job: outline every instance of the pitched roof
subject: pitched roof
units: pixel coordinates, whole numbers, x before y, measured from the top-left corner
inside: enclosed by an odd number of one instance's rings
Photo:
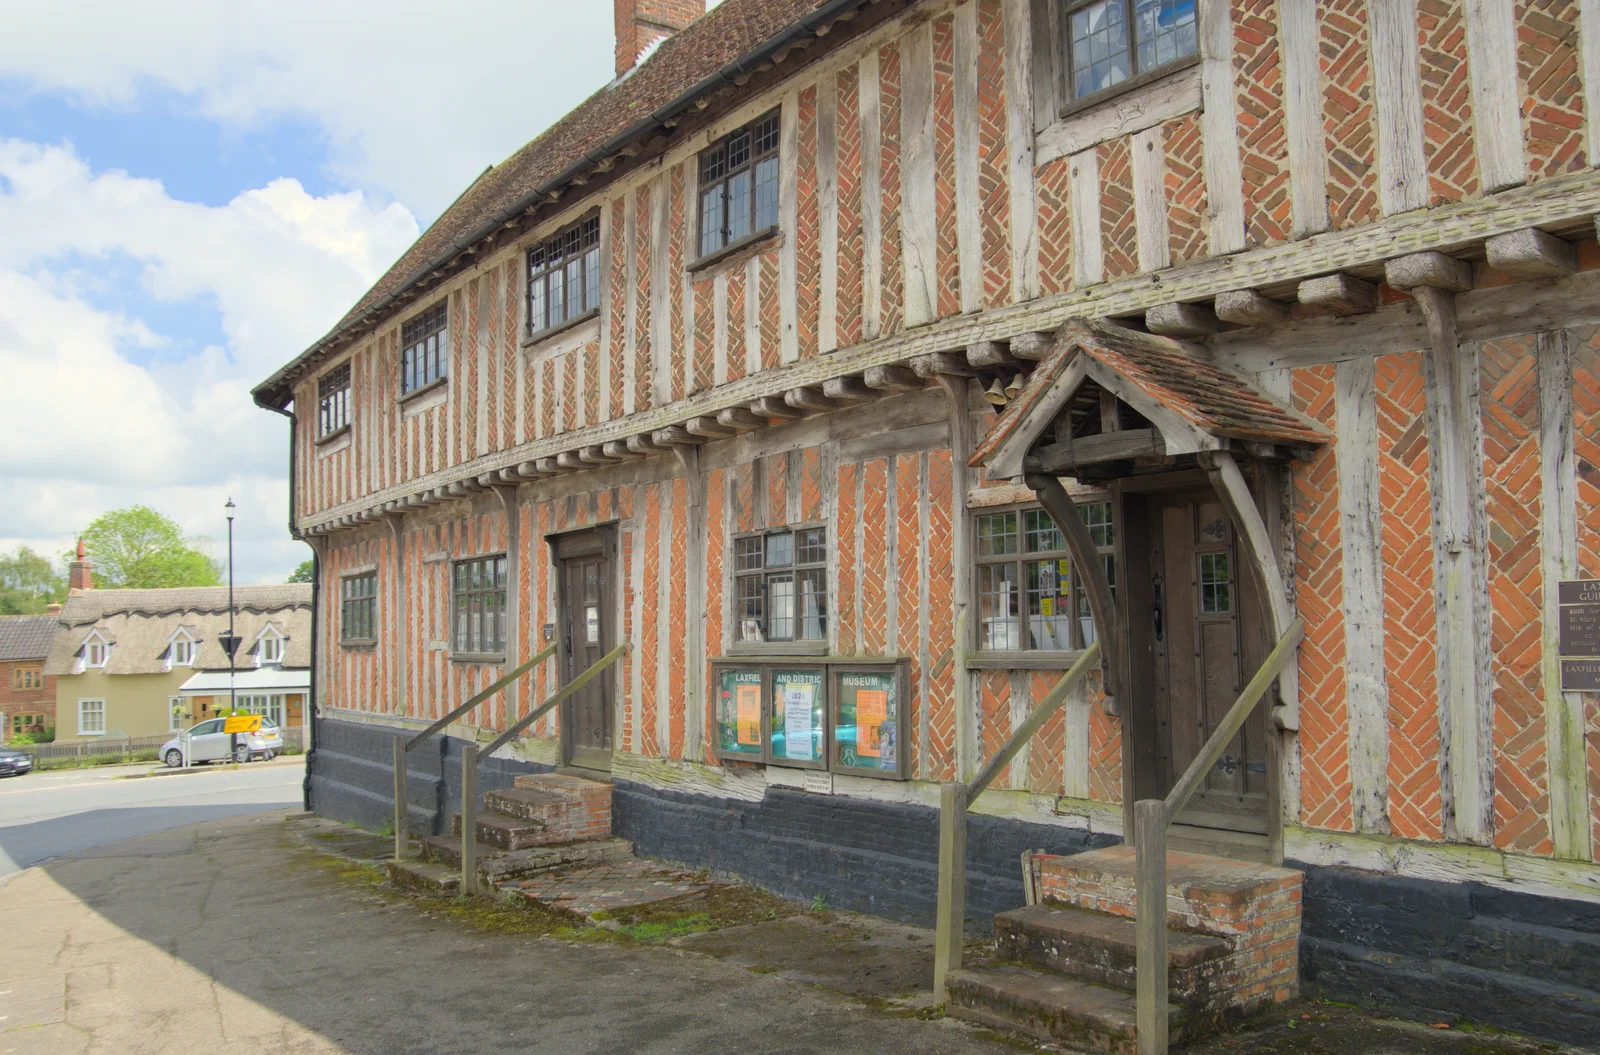
[[[1251,382],[1216,365],[1198,349],[1171,339],[1118,327],[1103,320],[1076,319],[1061,330],[1055,350],[1032,371],[1029,381],[975,448],[968,464],[992,466],[1005,475],[1021,465],[1022,446],[1054,417],[1066,399],[1085,379],[1092,378],[1153,420],[1165,439],[1169,453],[1196,449],[1195,435],[1212,448],[1221,440],[1234,439],[1302,447],[1324,444],[1329,437],[1321,427],[1263,394]]]
[[[56,628],[46,664],[46,674],[69,675],[85,640],[93,630],[114,643],[106,674],[155,674],[164,672],[164,657],[172,635],[181,625],[199,642],[194,670],[227,670],[228,659],[219,641],[228,628],[228,587],[151,590],[84,590],[71,592],[60,616],[50,617]],[[241,668],[252,667],[254,642],[268,622],[285,629],[284,667],[309,667],[312,586],[304,584],[235,587],[235,632],[243,641],[236,661]]]
[[[0,661],[41,660],[47,655],[56,623],[56,616],[12,616],[0,617]]]
[[[422,235],[328,334],[254,390],[258,402],[280,406],[287,401],[286,382],[304,361],[358,327],[376,320],[395,298],[445,264],[461,250],[490,233],[586,167],[620,150],[626,143],[659,130],[665,120],[692,106],[693,101],[748,71],[792,37],[807,36],[816,24],[867,4],[871,0],[727,0],[662,43],[648,59],[628,75],[605,86],[503,162],[484,172]]]

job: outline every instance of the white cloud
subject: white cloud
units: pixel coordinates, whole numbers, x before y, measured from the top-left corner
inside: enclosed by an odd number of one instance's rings
[[[417,235],[416,223],[400,205],[377,207],[359,192],[317,198],[288,178],[240,194],[222,207],[175,201],[158,182],[92,171],[68,148],[0,139],[0,339],[0,373],[17,394],[0,417],[0,547],[60,537],[107,509],[142,501],[172,515],[190,532],[222,535],[221,504],[230,492],[241,505],[240,526],[251,524],[239,561],[241,581],[284,574],[283,562],[299,548],[287,538],[287,423],[253,406],[248,389],[327,330]],[[112,291],[140,303],[163,302],[217,315],[227,344],[182,357],[148,354],[176,343],[135,317],[105,309],[95,270],[132,262],[138,289]]]
[[[600,0],[484,0],[464,7],[409,0],[328,3],[324,0],[159,0],[135,5],[118,0],[78,0],[72,3],[11,5],[0,41],[0,76],[15,78],[37,91],[65,93],[91,106],[133,109],[149,87],[180,93],[203,115],[245,130],[284,115],[309,118],[325,130],[334,153],[334,170],[353,185],[393,194],[425,217],[437,214],[488,164],[497,163],[608,81],[613,73],[613,25],[610,5]]]

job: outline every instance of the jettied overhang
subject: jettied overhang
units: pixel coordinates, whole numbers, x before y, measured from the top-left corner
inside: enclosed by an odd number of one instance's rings
[[[1247,567],[1266,601],[1274,639],[1284,636],[1293,620],[1276,552],[1240,465],[1241,460],[1279,463],[1307,459],[1330,437],[1323,427],[1266,395],[1247,379],[1218,366],[1198,347],[1097,320],[1077,319],[1060,329],[1054,350],[1035,368],[1028,382],[977,446],[968,463],[995,478],[1023,478],[1063,533],[1088,596],[1102,649],[1109,710],[1123,693],[1127,652],[1108,580],[1088,532],[1060,478],[1103,480],[1195,468],[1205,471],[1236,525]],[[1281,728],[1298,729],[1297,669],[1291,662],[1278,678],[1279,699],[1273,716]]]

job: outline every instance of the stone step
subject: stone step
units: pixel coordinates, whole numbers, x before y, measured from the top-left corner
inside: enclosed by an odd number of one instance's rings
[[[1080,909],[1035,905],[1000,913],[995,916],[995,932],[999,954],[1005,958],[1086,981],[1134,992],[1137,955],[1137,926],[1133,919]],[[1169,988],[1173,999],[1190,1007],[1204,1006],[1213,981],[1232,950],[1228,942],[1218,937],[1168,930]]]
[[[571,836],[560,837],[545,822],[525,819],[487,811],[478,813],[476,820],[476,833],[478,841],[500,850],[515,850],[560,841],[571,841]],[[462,818],[459,813],[452,816],[452,831],[458,836],[462,834]]]
[[[453,896],[460,892],[460,869],[452,869],[438,862],[409,858],[402,860],[391,859],[385,862],[390,881],[395,887],[440,896]]]
[[[1137,1055],[1137,1010],[1134,995],[1125,991],[1018,966],[1002,965],[988,968],[959,970],[947,975],[947,1015],[997,1029],[1020,1032],[1046,1042],[1123,1055]],[[1182,1007],[1169,1008],[1169,1031],[1174,1044],[1185,1037]]]
[[[545,787],[504,789],[487,792],[484,796],[484,809],[527,820],[536,821],[549,825],[558,822],[573,804],[573,798]]]
[[[560,868],[598,865],[632,858],[632,843],[620,838],[535,847],[507,852],[479,843],[478,868],[480,877],[487,883],[495,884]],[[461,839],[456,836],[434,836],[424,841],[424,853],[431,860],[451,868],[460,874]]]
[[[1303,877],[1299,872],[1267,865],[1179,852],[1168,852],[1167,868],[1169,926],[1180,930],[1210,934],[1236,943],[1262,916],[1292,903],[1297,921]],[[1041,897],[1048,902],[1130,918],[1136,915],[1135,856],[1132,846],[1118,846],[1072,855],[1037,855]]]

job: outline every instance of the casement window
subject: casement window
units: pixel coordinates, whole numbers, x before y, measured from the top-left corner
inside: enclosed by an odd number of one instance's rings
[[[780,114],[775,110],[719,141],[700,155],[699,197],[700,205],[700,255],[704,257],[778,224]]]
[[[259,694],[237,696],[238,707],[254,715],[259,715],[281,729],[285,724],[285,696],[280,694],[263,695]]]
[[[169,714],[169,731],[179,731],[183,728],[183,724],[186,716],[186,705],[182,696],[172,696],[168,698]]]
[[[448,376],[448,301],[442,301],[406,322],[402,328],[402,394],[418,390]]]
[[[274,630],[268,629],[259,639],[257,645],[257,661],[259,665],[281,664],[283,658],[284,638]]]
[[[736,636],[738,643],[787,642],[825,642],[827,637],[827,529],[823,527],[801,527],[734,538],[734,565]]]
[[[597,214],[582,220],[528,251],[528,332],[534,335],[599,309],[601,296],[600,220]]]
[[[12,731],[13,735],[44,729],[44,715],[19,714],[12,717]]]
[[[43,687],[43,676],[41,668],[34,667],[22,668],[24,667],[13,668],[13,690],[26,690],[39,689]]]
[[[507,629],[507,559],[503,554],[455,562],[453,569],[453,653],[458,656],[500,657],[504,655]]]
[[[1069,651],[1086,647],[1097,638],[1086,593],[1075,579],[1065,539],[1045,510],[1034,507],[981,514],[976,521],[977,648],[981,651]],[[1096,502],[1077,505],[1097,549],[1111,583],[1115,589],[1115,530],[1110,502]]]
[[[92,638],[85,643],[84,650],[84,665],[88,668],[105,668],[108,662],[110,647],[107,643],[96,638]]]
[[[370,643],[376,640],[376,618],[377,576],[375,572],[342,578],[340,586],[340,640],[345,643]],[[264,658],[267,639],[263,638],[261,642],[262,654]],[[272,662],[281,662],[281,641],[279,641],[278,659]]]
[[[1122,87],[1161,77],[1168,67],[1191,64],[1198,55],[1197,0],[1064,0],[1056,15],[1059,44],[1057,67],[1061,73],[1063,105],[1072,106]]]
[[[105,719],[105,699],[78,699],[78,735],[102,735],[106,732]]]
[[[170,658],[172,666],[194,666],[196,646],[194,641],[185,636],[180,635],[170,642]]]
[[[328,437],[344,429],[349,423],[351,376],[350,364],[346,362],[322,377],[318,383],[318,438]]]

